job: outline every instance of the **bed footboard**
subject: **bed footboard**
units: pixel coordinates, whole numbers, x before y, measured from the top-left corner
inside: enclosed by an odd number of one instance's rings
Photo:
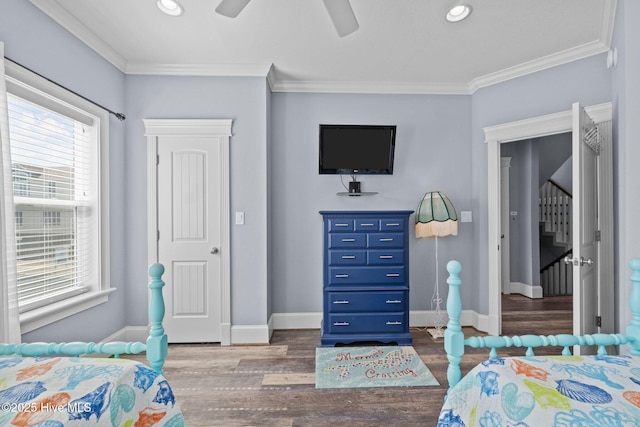
[[[0,343],[0,355],[40,356],[47,355],[55,355],[78,356],[95,353],[111,355],[118,357],[123,354],[138,354],[146,351],[146,356],[151,368],[161,373],[167,353],[168,345],[162,322],[165,312],[165,307],[162,292],[164,283],[161,277],[164,272],[164,267],[160,264],[154,264],[149,269],[150,280],[149,285],[150,292],[149,309],[149,318],[150,326],[149,335],[145,343],[137,342],[111,342],[87,343],[83,342],[51,343],[40,342],[16,344],[8,344]]]
[[[632,270],[631,283],[630,305],[632,313],[632,319],[624,334],[609,334],[573,335],[568,334],[552,335],[528,335],[508,337],[504,336],[489,336],[465,338],[459,321],[462,310],[460,292],[462,265],[457,261],[453,260],[447,263],[449,291],[447,299],[447,310],[449,319],[445,333],[444,345],[449,363],[447,377],[450,388],[459,382],[461,378],[460,364],[466,346],[474,348],[490,348],[489,358],[498,358],[497,349],[508,347],[526,347],[526,356],[534,356],[534,348],[546,346],[563,346],[562,355],[570,355],[572,346],[592,345],[598,347],[597,354],[602,355],[607,354],[606,347],[612,345],[628,345],[632,355],[640,355],[640,259],[634,259],[629,263]]]

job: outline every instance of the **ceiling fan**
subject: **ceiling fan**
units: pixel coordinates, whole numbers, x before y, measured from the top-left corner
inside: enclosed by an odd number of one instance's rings
[[[357,30],[359,26],[351,6],[349,0],[322,0],[333,24],[337,31],[339,36],[343,37],[352,33]],[[219,14],[232,18],[237,17],[239,13],[243,10],[250,0],[222,0],[215,10]]]

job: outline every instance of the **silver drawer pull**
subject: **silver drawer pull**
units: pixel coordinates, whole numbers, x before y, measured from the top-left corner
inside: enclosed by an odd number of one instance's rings
[[[398,277],[401,275],[398,273],[388,273],[387,272],[386,277]]]
[[[386,325],[402,325],[402,322],[396,321],[388,321],[387,320]]]
[[[395,257],[391,255],[381,255],[380,254],[379,259],[392,259]]]
[[[392,241],[395,239],[393,238],[380,238],[379,241],[381,242],[385,242]]]
[[[337,274],[336,273],[335,278],[347,278],[350,276],[347,274]]]
[[[399,304],[403,302],[400,300],[387,300],[386,303],[389,304]]]
[[[360,225],[362,226],[366,226],[370,227],[376,225],[372,223],[364,223]]]
[[[351,303],[347,300],[337,300],[332,302],[334,303],[332,304],[347,304]]]
[[[343,242],[354,242],[357,240],[354,238],[344,238],[340,240]]]
[[[334,321],[333,326],[349,326],[349,322],[335,322]]]
[[[389,223],[385,225],[389,227],[394,226],[398,226],[401,224],[397,223]]]
[[[337,224],[333,224],[337,227],[347,227],[351,224],[345,223],[335,223]]]
[[[344,255],[340,257],[343,259],[354,259],[357,257],[353,255]]]

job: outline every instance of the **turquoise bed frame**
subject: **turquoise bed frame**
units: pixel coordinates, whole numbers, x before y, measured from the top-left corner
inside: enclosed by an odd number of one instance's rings
[[[447,265],[449,290],[447,300],[447,311],[449,318],[444,337],[444,345],[449,363],[447,371],[447,377],[450,389],[462,379],[460,363],[464,354],[465,346],[473,348],[486,348],[490,349],[489,359],[498,358],[497,349],[508,347],[521,347],[526,348],[525,356],[534,356],[534,348],[546,346],[563,346],[562,355],[571,355],[570,347],[578,345],[589,345],[598,347],[597,352],[600,356],[608,353],[605,347],[613,345],[627,345],[630,349],[630,353],[636,356],[640,355],[640,259],[634,259],[629,263],[632,271],[631,279],[632,287],[630,297],[630,305],[632,313],[632,319],[626,330],[626,334],[608,334],[574,335],[567,334],[553,335],[493,336],[473,337],[465,338],[459,321],[462,310],[460,291],[461,282],[460,275],[462,267],[458,261],[452,260]]]
[[[162,291],[165,282],[161,278],[164,271],[164,266],[160,264],[153,264],[149,269],[149,275],[151,279],[148,286],[150,290],[149,311],[149,320],[150,324],[149,335],[145,343],[139,342],[107,342],[91,343],[79,342],[57,343],[36,342],[32,343],[12,344],[0,343],[0,355],[40,356],[55,355],[78,356],[90,354],[98,354],[111,355],[118,357],[123,354],[138,354],[144,352],[151,368],[162,374],[168,348],[167,338],[162,323],[165,312],[165,306]]]

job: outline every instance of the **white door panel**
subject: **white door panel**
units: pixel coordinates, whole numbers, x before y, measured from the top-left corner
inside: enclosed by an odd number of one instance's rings
[[[220,198],[219,183],[220,177],[219,138],[213,137],[166,136],[158,138],[158,226],[159,230],[158,253],[160,262],[165,265],[167,281],[167,310],[165,318],[165,326],[170,342],[220,342],[220,257],[217,249],[220,244]]]
[[[598,228],[597,216],[598,208],[598,158],[595,150],[585,142],[593,132],[595,126],[593,121],[579,104],[575,103],[573,107],[573,128],[572,132],[573,170],[573,251],[574,333],[580,335],[597,333],[596,318],[598,311],[598,243],[595,236]]]

